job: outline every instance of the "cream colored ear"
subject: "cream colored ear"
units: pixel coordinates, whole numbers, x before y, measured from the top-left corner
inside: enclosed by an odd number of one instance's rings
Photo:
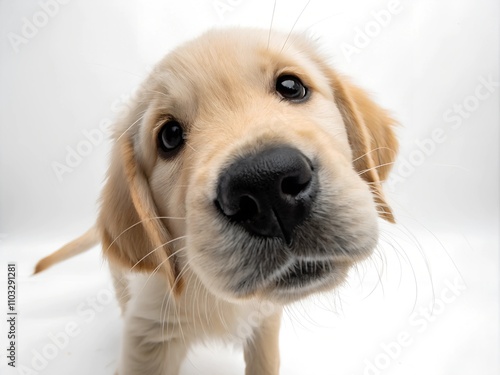
[[[381,182],[387,178],[398,150],[398,143],[393,129],[396,123],[385,110],[372,101],[364,91],[344,78],[340,78],[332,71],[331,76],[336,103],[343,117],[347,130],[350,145],[353,151],[353,163],[356,170],[364,180],[368,182],[379,210],[379,216],[388,221],[394,223],[395,221],[393,214],[384,197]]]
[[[170,285],[176,292],[180,292],[182,286],[178,274],[175,258],[167,242],[172,238],[158,216],[157,210],[151,194],[148,181],[137,161],[132,140],[132,136],[125,133],[122,137],[118,137],[113,147],[111,162],[108,172],[107,180],[101,196],[101,205],[98,223],[101,232],[104,256],[116,264],[134,271],[160,272],[164,274]]]

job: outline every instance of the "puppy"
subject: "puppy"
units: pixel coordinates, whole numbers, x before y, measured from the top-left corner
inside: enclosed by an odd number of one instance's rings
[[[311,40],[303,36],[248,29],[213,30],[169,53],[157,66],[142,87],[131,112],[116,123],[111,160],[96,226],[81,237],[38,263],[36,273],[101,241],[104,256],[109,262],[125,322],[121,359],[117,374],[176,374],[191,344],[213,338],[242,341],[247,375],[276,375],[279,371],[278,339],[282,306],[312,294],[337,288],[345,280],[351,266],[369,256],[377,244],[378,234],[377,216],[394,223],[393,215],[384,198],[381,183],[388,175],[397,150],[393,119],[360,89],[338,74],[328,65]]]

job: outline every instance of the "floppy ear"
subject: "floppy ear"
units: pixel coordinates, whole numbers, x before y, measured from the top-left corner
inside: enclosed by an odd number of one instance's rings
[[[354,167],[359,174],[369,185],[374,196],[374,199],[378,206],[379,216],[388,221],[394,223],[395,221],[393,214],[384,197],[381,182],[387,178],[398,150],[398,145],[393,128],[397,124],[386,111],[372,101],[364,91],[344,78],[340,78],[332,72],[331,75],[336,103],[343,118],[346,127],[350,145],[353,152],[353,161]]]
[[[180,293],[182,287],[181,282],[177,277],[178,273],[175,257],[167,242],[172,238],[167,229],[158,217],[156,206],[150,191],[148,180],[141,167],[135,152],[133,140],[134,136],[130,130],[125,127],[115,137],[107,179],[101,197],[101,205],[98,223],[101,232],[103,248],[103,255],[110,261],[133,271],[158,272],[164,274],[173,290]]]

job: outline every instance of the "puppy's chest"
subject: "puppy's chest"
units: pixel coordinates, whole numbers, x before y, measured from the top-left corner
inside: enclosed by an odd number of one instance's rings
[[[258,303],[250,302],[243,304],[235,304],[220,299],[209,293],[198,280],[191,280],[180,297],[174,297],[170,292],[164,279],[158,276],[140,275],[129,276],[129,287],[130,299],[126,307],[125,324],[141,324],[143,332],[148,332],[149,340],[159,342],[179,338],[191,341],[203,341],[213,339],[229,342],[243,342],[249,338],[264,318],[269,308]]]

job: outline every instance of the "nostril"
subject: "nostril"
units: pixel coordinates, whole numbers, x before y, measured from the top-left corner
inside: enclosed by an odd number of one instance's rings
[[[310,182],[310,178],[303,182],[304,178],[301,178],[301,176],[290,176],[292,177],[287,177],[282,180],[281,185],[281,190],[283,194],[294,196],[294,197],[306,189]]]
[[[255,199],[248,195],[243,195],[238,199],[238,204],[230,208],[229,205],[223,205],[218,199],[214,202],[217,208],[226,216],[236,221],[240,222],[252,219],[258,214],[259,210],[258,204]]]
[[[281,181],[281,191],[283,194],[295,197],[307,189],[311,182],[313,175],[314,168],[305,160],[301,160],[298,164],[295,171],[284,176]]]
[[[240,198],[239,203],[239,211],[232,218],[238,221],[243,221],[248,220],[254,217],[258,214],[259,210],[258,204],[251,196],[245,195]]]

